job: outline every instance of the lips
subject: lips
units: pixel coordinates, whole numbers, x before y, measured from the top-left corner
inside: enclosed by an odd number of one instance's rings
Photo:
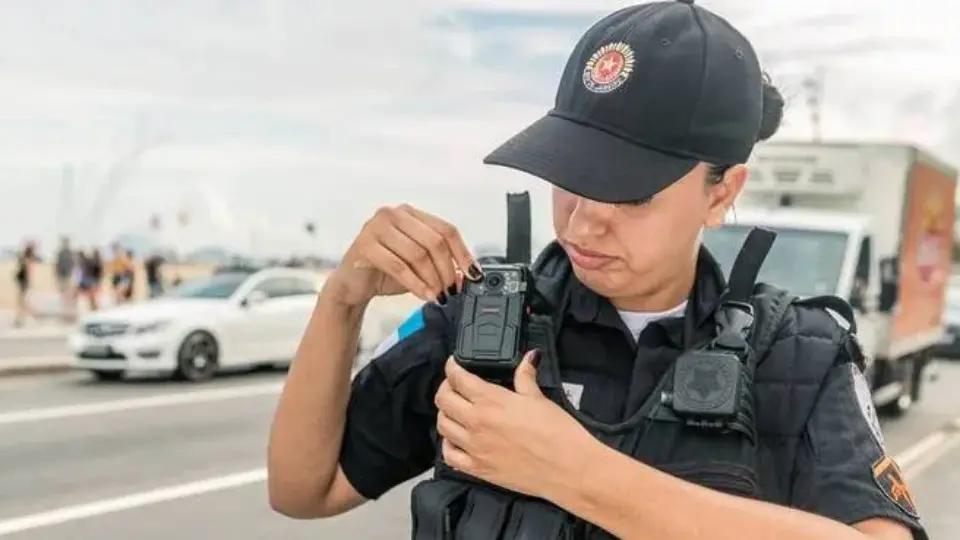
[[[615,258],[598,252],[582,248],[571,243],[567,242],[564,246],[571,261],[578,267],[588,270],[597,270],[613,262]]]

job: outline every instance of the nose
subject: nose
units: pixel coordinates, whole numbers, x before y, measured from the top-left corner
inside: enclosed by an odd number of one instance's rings
[[[571,236],[579,238],[601,236],[607,229],[614,205],[599,202],[577,196],[575,205],[570,215],[567,229]]]

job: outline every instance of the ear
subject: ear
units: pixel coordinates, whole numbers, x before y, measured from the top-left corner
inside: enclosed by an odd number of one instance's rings
[[[709,202],[707,216],[704,225],[709,228],[719,228],[724,222],[727,211],[731,208],[742,190],[748,177],[748,171],[746,165],[738,164],[728,168],[719,183],[708,186],[709,194]]]

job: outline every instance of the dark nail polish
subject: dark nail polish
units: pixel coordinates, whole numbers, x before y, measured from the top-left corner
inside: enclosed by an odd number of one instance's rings
[[[443,306],[447,304],[447,294],[443,292],[441,292],[437,298],[437,303],[441,306]]]
[[[478,281],[483,278],[483,273],[479,266],[475,263],[472,263],[469,267],[467,272],[467,276],[473,281]]]
[[[453,296],[457,295],[459,291],[457,289],[456,285],[452,285],[447,288],[447,293],[449,296]]]

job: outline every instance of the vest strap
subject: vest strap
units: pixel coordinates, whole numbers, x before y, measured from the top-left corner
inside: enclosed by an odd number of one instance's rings
[[[462,519],[456,527],[455,540],[484,540],[499,539],[506,524],[513,498],[505,492],[475,485],[468,493]]]
[[[441,479],[424,481],[414,488],[411,497],[411,505],[413,528],[413,540],[439,540],[447,538],[451,538],[459,519],[459,511],[462,507],[458,503],[470,487],[468,483]]]
[[[727,299],[736,302],[747,302],[752,295],[761,267],[775,240],[776,233],[767,229],[753,228],[748,234],[739,252],[731,269],[728,281]]]
[[[562,539],[569,538],[571,531],[570,517],[562,510],[550,504],[537,500],[526,499],[515,504],[503,535],[503,540],[523,540],[543,538],[548,539]]]

